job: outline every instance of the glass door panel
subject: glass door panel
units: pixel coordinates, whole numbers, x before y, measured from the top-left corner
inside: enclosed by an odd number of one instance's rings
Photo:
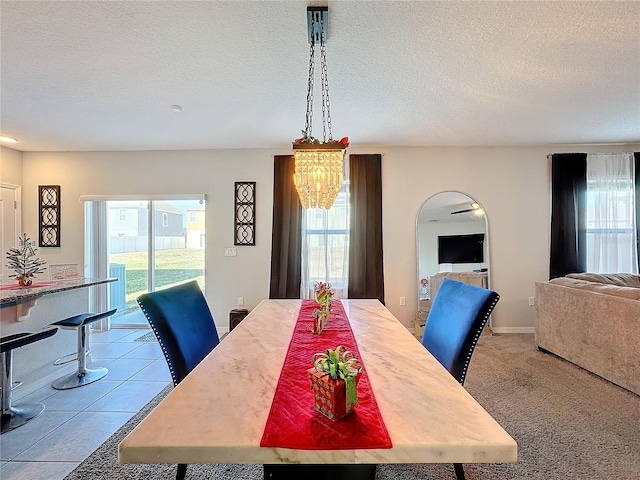
[[[148,326],[145,318],[137,304],[136,299],[140,294],[150,291],[149,274],[149,252],[148,201],[107,201],[108,250],[108,260],[109,276],[119,279],[109,285],[109,308],[118,308],[117,313],[111,319],[111,326]]]
[[[153,259],[154,269],[153,290],[158,290],[191,280],[197,280],[200,286],[204,291],[204,206],[197,201],[187,200],[173,200],[169,201],[152,201],[154,216],[154,254]]]
[[[168,200],[164,201],[107,201],[107,211],[109,266],[109,276],[119,280],[110,284],[109,304],[111,308],[117,307],[118,311],[111,319],[111,327],[149,327],[135,299],[140,295],[194,279],[198,280],[200,287],[204,289],[204,205],[195,200]]]

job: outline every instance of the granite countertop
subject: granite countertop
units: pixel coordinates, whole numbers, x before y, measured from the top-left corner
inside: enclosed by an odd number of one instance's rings
[[[7,307],[25,301],[36,299],[43,295],[61,292],[74,289],[86,287],[117,281],[116,278],[93,279],[81,277],[54,281],[37,281],[30,287],[7,288],[7,284],[0,287],[0,305],[2,307]],[[1,287],[5,287],[7,289],[2,289]]]

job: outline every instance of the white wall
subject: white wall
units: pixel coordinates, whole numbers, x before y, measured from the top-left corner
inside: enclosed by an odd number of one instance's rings
[[[205,193],[208,197],[206,216],[206,252],[207,298],[219,328],[228,328],[228,310],[236,307],[236,297],[244,296],[246,308],[252,309],[264,298],[268,298],[271,243],[273,155],[291,153],[284,150],[43,153],[23,153],[23,230],[35,235],[37,225],[37,185],[61,184],[61,248],[41,250],[41,256],[51,263],[83,263],[83,210],[78,198],[80,194],[122,194]],[[408,327],[417,305],[416,217],[420,207],[427,198],[442,190],[462,191],[477,199],[486,210],[489,228],[491,286],[502,295],[492,320],[497,331],[515,331],[533,327],[534,308],[528,305],[528,297],[534,296],[534,281],[548,279],[550,188],[550,168],[549,153],[578,151],[589,152],[638,151],[640,144],[617,146],[471,147],[405,147],[351,148],[350,153],[382,153],[384,265],[386,306]],[[233,181],[257,181],[256,224],[256,246],[237,247],[237,257],[223,257],[224,248],[233,245]],[[399,306],[399,297],[406,297],[406,306]]]
[[[17,151],[0,145],[0,183],[3,183],[13,185],[22,185],[22,152]]]
[[[36,385],[30,385],[31,382],[36,382],[49,375],[54,377],[63,375],[73,371],[75,364],[64,367],[54,367],[52,363],[56,356],[74,352],[78,347],[75,332],[60,330],[55,336],[42,341],[44,345],[32,344],[14,351],[13,373],[15,379],[25,382],[25,386],[13,394],[17,398],[33,390]],[[5,336],[26,331],[35,331],[54,321],[67,317],[68,308],[74,311],[84,311],[87,307],[87,296],[86,289],[49,295],[38,299],[37,304],[31,311],[28,319],[20,322],[15,321],[16,307],[0,308],[1,335]],[[0,183],[23,186],[23,153],[0,145]],[[37,185],[33,190],[33,194],[29,193],[35,203],[33,209],[27,210],[23,207],[29,217],[37,217]],[[28,231],[32,240],[38,239],[35,224]],[[6,262],[5,252],[0,252],[2,263]],[[38,249],[37,255],[43,259],[42,249]],[[27,197],[23,191],[23,198]]]
[[[469,147],[441,147],[383,148],[383,215],[385,294],[386,306],[408,326],[417,301],[417,265],[415,242],[415,221],[422,203],[437,192],[448,190],[464,192],[478,201],[485,209],[488,221],[491,265],[489,267],[491,287],[502,296],[492,316],[495,331],[510,332],[533,328],[534,321],[534,307],[528,306],[528,297],[534,296],[534,281],[548,279],[550,203],[550,162],[546,154],[564,152],[595,152],[638,151],[639,144],[620,146]],[[407,308],[399,306],[400,296],[406,297]]]
[[[273,152],[264,150],[200,151],[48,153],[24,153],[23,170],[23,225],[26,232],[35,232],[37,228],[37,185],[46,184],[61,185],[61,247],[57,249],[40,249],[39,254],[50,263],[83,263],[83,207],[78,198],[84,194],[126,194],[205,193],[208,200],[205,219],[207,231],[205,252],[206,296],[219,329],[223,331],[228,328],[228,311],[236,306],[237,297],[244,296],[246,308],[251,309],[268,296],[270,263],[273,169]],[[237,257],[224,257],[224,248],[233,246],[233,217],[234,181],[257,181],[256,216],[256,246],[237,246]]]

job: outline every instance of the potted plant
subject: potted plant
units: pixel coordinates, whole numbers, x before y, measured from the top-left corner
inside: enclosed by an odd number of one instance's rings
[[[339,346],[334,349],[328,349],[323,353],[316,353],[313,357],[313,367],[308,370],[311,381],[311,387],[314,391],[315,409],[332,420],[337,420],[352,412],[358,404],[357,389],[357,383],[361,375],[362,370],[356,358],[343,346]]]
[[[45,268],[41,268],[47,263],[45,261],[35,257],[35,247],[25,232],[22,236],[18,237],[20,248],[10,248],[5,256],[9,261],[7,267],[13,269],[16,273],[13,275],[9,275],[9,277],[16,277],[20,286],[28,286],[32,284],[32,279],[34,275],[44,272]]]

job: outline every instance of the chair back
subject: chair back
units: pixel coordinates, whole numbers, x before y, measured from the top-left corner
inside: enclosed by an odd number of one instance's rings
[[[137,301],[150,324],[162,348],[173,379],[174,385],[178,384],[219,343],[218,333],[211,313],[197,281],[192,281],[176,286],[139,296]]]
[[[479,337],[492,311],[499,299],[497,292],[445,278],[442,282],[428,315],[422,339],[422,343],[429,351],[456,379],[460,384],[464,384],[468,366]]]

